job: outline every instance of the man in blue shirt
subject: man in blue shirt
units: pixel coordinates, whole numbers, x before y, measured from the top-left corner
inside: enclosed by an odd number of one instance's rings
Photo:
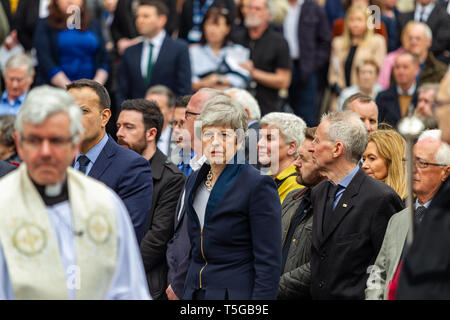
[[[29,90],[32,83],[33,83],[35,71],[31,59],[25,54],[17,54],[9,59],[6,64],[4,77],[6,90],[3,93],[0,99],[0,114],[17,114]]]

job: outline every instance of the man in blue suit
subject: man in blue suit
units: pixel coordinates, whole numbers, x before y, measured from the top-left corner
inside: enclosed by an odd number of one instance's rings
[[[171,38],[164,29],[167,20],[168,10],[164,3],[154,0],[141,0],[136,13],[136,25],[138,32],[143,36],[143,41],[126,49],[120,63],[118,75],[118,90],[117,94],[118,106],[126,99],[144,98],[148,88],[155,85],[164,85],[170,88],[174,93],[176,97],[191,93],[191,73],[188,44],[182,40],[176,40]]]
[[[79,170],[90,176],[99,180],[115,191],[125,204],[134,227],[137,239],[139,243],[143,237],[149,222],[152,199],[153,186],[151,169],[146,160],[135,152],[118,145],[111,136],[107,135],[105,129],[111,115],[110,106],[110,98],[105,88],[94,80],[81,79],[73,82],[67,86],[67,90],[73,97],[84,113],[82,121],[84,129],[83,139],[80,151],[77,155],[74,162],[74,168]]]

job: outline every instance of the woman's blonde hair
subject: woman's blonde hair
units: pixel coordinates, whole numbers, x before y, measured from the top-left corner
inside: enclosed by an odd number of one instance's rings
[[[406,141],[399,133],[394,130],[388,129],[378,130],[369,133],[368,142],[373,142],[375,145],[380,156],[385,159],[387,166],[387,175],[383,182],[390,186],[402,199],[405,199],[407,194],[407,183],[405,162],[403,161],[406,149]]]
[[[361,13],[365,16],[366,26],[366,31],[364,35],[363,39],[360,45],[365,46],[372,40],[374,33],[373,29],[367,27],[367,23],[371,17],[371,15],[369,11],[365,8],[361,6],[351,6],[347,11],[345,21],[344,31],[343,35],[344,43],[344,47],[348,49],[351,47],[352,39],[348,22],[350,15],[351,15],[355,13]]]

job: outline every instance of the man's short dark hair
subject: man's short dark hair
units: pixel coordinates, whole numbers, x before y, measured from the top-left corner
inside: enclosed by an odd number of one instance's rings
[[[66,86],[67,91],[68,90],[73,89],[79,89],[87,87],[90,88],[95,91],[99,99],[99,101],[100,109],[104,110],[110,108],[111,104],[110,96],[109,96],[108,92],[105,87],[96,81],[88,79],[82,79],[74,81]]]
[[[365,94],[361,93],[358,92],[358,93],[352,95],[346,99],[343,103],[342,110],[347,110],[352,102],[356,100],[357,100],[361,103],[367,104],[366,103],[375,102],[371,97]]]
[[[150,100],[142,99],[132,99],[126,100],[121,104],[121,111],[127,110],[136,111],[142,113],[145,131],[152,128],[157,128],[156,141],[160,140],[159,139],[161,134],[164,121],[163,115],[155,101]]]
[[[139,5],[140,6],[146,5],[148,6],[152,6],[156,8],[158,16],[163,15],[165,15],[167,18],[169,15],[169,10],[166,4],[160,0],[140,0]]]
[[[186,108],[192,96],[193,95],[185,95],[177,98],[175,103],[175,107],[182,107]]]

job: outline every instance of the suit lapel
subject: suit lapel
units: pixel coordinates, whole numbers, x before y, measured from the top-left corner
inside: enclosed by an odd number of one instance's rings
[[[115,152],[114,147],[114,143],[115,143],[110,136],[108,136],[108,140],[104,147],[100,153],[93,166],[89,172],[89,176],[98,180],[102,180],[100,178],[106,169],[111,165],[112,161],[112,157],[114,156]]]
[[[316,193],[317,205],[313,208],[318,212],[315,211],[313,217],[313,223],[314,233],[317,237],[312,236],[312,240],[315,247],[318,248],[320,247],[320,243],[322,243],[323,237],[322,228],[324,211],[327,198],[328,190],[329,183],[325,180],[315,187],[317,191]]]
[[[356,199],[355,198],[358,194],[362,183],[366,177],[364,172],[360,168],[357,173],[344,192],[340,200],[337,204],[335,210],[332,214],[331,223],[329,230],[323,234],[322,244],[326,242],[327,240],[344,218],[350,211],[354,205]]]

